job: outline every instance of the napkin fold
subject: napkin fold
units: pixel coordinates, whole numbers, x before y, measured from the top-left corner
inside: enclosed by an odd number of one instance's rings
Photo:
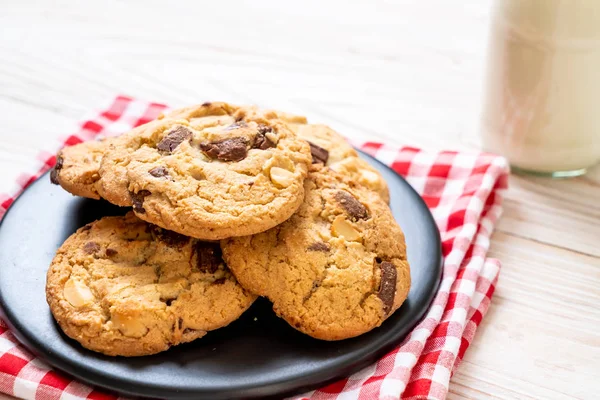
[[[466,153],[450,151],[430,152],[411,147],[399,147],[368,141],[354,141],[353,144],[388,165],[405,178],[422,197],[432,212],[441,234],[444,259],[443,275],[439,290],[425,317],[412,331],[401,344],[374,364],[346,378],[322,388],[297,397],[301,399],[444,399],[448,391],[450,377],[459,365],[489,307],[500,270],[500,261],[486,257],[491,234],[502,211],[502,196],[507,187],[509,169],[505,158],[485,153]],[[20,398],[41,400],[58,399],[121,399],[118,395],[80,383],[53,369],[26,350],[0,319],[0,392]],[[153,119],[168,108],[164,104],[146,102],[125,96],[117,96],[110,105],[92,118],[81,123],[79,132],[64,139],[64,145],[71,145],[100,136],[114,136]],[[41,153],[35,171],[23,173],[10,193],[0,195],[0,219],[20,192],[55,164],[55,154]]]

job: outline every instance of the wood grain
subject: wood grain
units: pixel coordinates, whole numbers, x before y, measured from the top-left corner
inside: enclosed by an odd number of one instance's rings
[[[280,2],[275,0],[206,2],[142,0],[92,2],[27,0],[0,3],[0,192],[11,191],[20,172],[31,169],[40,150],[53,152],[65,136],[77,130],[76,122],[115,94],[123,93],[176,106],[210,100],[252,103],[306,114],[310,120],[329,124],[346,135],[433,149],[479,149],[478,130],[481,88],[491,1],[450,2],[443,0],[377,0]],[[453,377],[448,398],[563,399],[597,399],[600,376],[600,245],[600,167],[583,178],[560,181],[512,176],[503,216],[492,242],[491,255],[504,262],[499,284],[489,312],[457,373]]]

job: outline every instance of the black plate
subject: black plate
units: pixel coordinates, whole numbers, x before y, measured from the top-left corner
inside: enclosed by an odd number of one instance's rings
[[[136,358],[106,357],[87,350],[65,336],[54,322],[45,299],[45,278],[47,269],[57,249],[78,227],[106,215],[118,215],[127,211],[104,202],[73,197],[57,186],[51,185],[47,174],[32,184],[11,207],[0,226],[0,306],[5,320],[19,340],[33,352],[55,367],[83,381],[130,395],[185,399],[214,399],[259,397],[289,395],[317,388],[338,378],[346,376],[374,362],[399,343],[426,312],[438,287],[441,271],[441,249],[439,233],[430,212],[419,196],[404,180],[383,164],[366,155],[366,159],[382,173],[390,187],[392,211],[405,232],[412,277],[412,286],[407,302],[380,327],[359,337],[337,342],[318,341],[296,331],[274,315],[269,302],[260,299],[237,321],[193,343],[178,346],[158,355]]]

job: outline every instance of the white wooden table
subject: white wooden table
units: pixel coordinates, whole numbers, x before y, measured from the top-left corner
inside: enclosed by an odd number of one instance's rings
[[[290,2],[273,0],[199,2],[133,1],[106,0],[101,2],[6,0],[0,3],[0,192],[8,191],[19,172],[31,166],[40,150],[53,151],[63,136],[76,130],[76,121],[118,92],[177,106],[211,100],[252,103],[306,114],[310,120],[327,123],[348,136],[367,135],[371,138],[432,149],[478,149],[477,131],[490,0],[452,2],[444,0],[343,0]],[[449,398],[564,399],[595,399],[600,394],[600,168],[587,176],[563,182],[512,176],[503,218],[494,236],[490,255],[504,262],[493,304],[462,364],[452,379]]]

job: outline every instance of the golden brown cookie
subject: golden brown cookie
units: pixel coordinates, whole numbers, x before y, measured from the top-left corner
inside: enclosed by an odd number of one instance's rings
[[[110,138],[99,141],[88,141],[64,148],[59,151],[56,158],[56,163],[50,174],[51,182],[59,185],[74,195],[96,199],[100,198],[96,186],[96,184],[100,177],[98,170],[101,160],[106,150],[114,139]]]
[[[320,165],[314,165],[305,184],[305,201],[296,213],[286,222],[267,231],[256,235],[226,239],[221,242],[223,257],[242,286],[259,295],[268,297],[272,301],[275,312],[295,328],[313,337],[326,340],[338,340],[356,336],[376,328],[405,301],[410,287],[410,274],[403,233],[395,221],[387,205],[377,193],[361,186],[352,186],[338,173]]]
[[[74,195],[96,199],[101,199],[98,189],[102,193],[102,187],[98,187],[97,182],[100,178],[99,168],[102,158],[109,148],[114,137],[101,140],[91,140],[71,146],[65,147],[58,152],[55,165],[50,173],[51,182],[60,186]],[[246,107],[248,112],[258,113],[265,118],[275,120],[279,119],[293,123],[306,123],[306,118],[304,117],[273,110],[261,110],[251,107]],[[168,115],[170,119],[187,118],[198,107],[188,107],[175,110]],[[215,121],[211,121],[210,118],[204,118],[201,122],[206,126],[214,125]],[[115,197],[113,203],[128,203],[128,200],[119,200],[119,197]],[[216,118],[233,122],[233,118],[220,116]]]
[[[253,303],[255,297],[240,286],[222,260],[218,244],[199,241],[160,228],[140,220],[132,212],[123,217],[105,217],[81,228],[66,240],[57,252],[48,272],[46,290],[48,303],[55,318],[65,333],[89,349],[109,355],[140,356],[161,352],[172,346],[194,340],[237,319]]]
[[[112,143],[108,152],[101,162],[99,188],[100,195],[113,203],[123,206],[133,205],[134,211],[138,217],[167,229],[200,239],[213,240],[262,232],[286,220],[297,210],[303,200],[303,184],[311,158],[308,144],[294,135],[286,125],[253,107],[240,107],[222,103],[206,103],[202,105],[173,111],[160,119],[137,128]]]

